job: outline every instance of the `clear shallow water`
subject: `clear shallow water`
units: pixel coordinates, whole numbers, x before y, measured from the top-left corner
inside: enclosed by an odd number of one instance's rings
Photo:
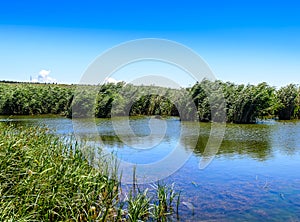
[[[170,183],[175,182],[177,190],[181,190],[181,201],[192,204],[188,207],[182,203],[180,207],[180,220],[185,221],[199,221],[203,220],[216,221],[300,221],[300,121],[279,122],[271,121],[254,125],[242,125],[228,124],[223,142],[216,156],[209,166],[203,170],[199,170],[199,162],[210,133],[211,125],[207,123],[200,123],[200,136],[195,148],[195,142],[191,136],[193,129],[198,127],[197,123],[182,123],[175,118],[166,119],[166,131],[163,137],[156,146],[144,150],[133,148],[129,145],[152,145],[160,135],[152,131],[153,137],[147,137],[151,131],[149,127],[150,118],[131,118],[130,123],[131,129],[139,136],[144,136],[144,140],[138,140],[125,132],[127,145],[116,134],[111,121],[107,119],[96,119],[96,128],[106,148],[111,151],[115,151],[122,159],[136,163],[143,164],[151,163],[163,158],[171,152],[178,143],[180,148],[187,152],[192,152],[191,156],[184,166],[165,180]],[[60,135],[70,135],[73,131],[73,122],[69,119],[54,116],[42,117],[16,117],[8,119],[18,124],[46,126]],[[94,133],[82,119],[80,133],[92,138]],[[184,127],[190,130],[180,138],[180,131]],[[0,117],[0,121],[7,121],[7,117]],[[119,118],[120,124],[126,120]]]

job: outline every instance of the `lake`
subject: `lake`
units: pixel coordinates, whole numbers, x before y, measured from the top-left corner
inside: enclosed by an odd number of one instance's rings
[[[127,122],[126,118],[117,118],[113,123],[110,119],[82,120],[73,121],[69,119],[56,116],[32,116],[9,117],[1,116],[0,121],[9,121],[28,126],[46,126],[60,136],[68,136],[75,132],[80,137],[86,137],[88,141],[101,144],[109,152],[113,153],[125,162],[140,165],[154,165],[168,156],[177,153],[175,157],[160,169],[157,175],[170,175],[163,180],[168,183],[175,183],[175,190],[181,190],[180,220],[185,221],[281,221],[300,221],[300,121],[266,121],[253,125],[245,125],[227,124],[223,141],[211,163],[205,169],[199,169],[199,164],[203,158],[203,154],[213,126],[209,123],[193,123],[181,122],[176,118],[156,119],[152,117],[144,117],[130,118]],[[179,156],[187,159],[181,167]],[[196,136],[200,138],[195,140]]]

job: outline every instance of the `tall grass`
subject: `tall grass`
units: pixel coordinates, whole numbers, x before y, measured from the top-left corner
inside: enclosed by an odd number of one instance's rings
[[[84,153],[88,149],[82,149],[79,144],[72,142],[67,144],[57,137],[42,129],[8,126],[1,123],[0,141],[0,221],[128,221],[151,220],[164,221],[165,216],[174,211],[168,207],[173,200],[173,190],[166,198],[162,192],[168,192],[160,186],[155,190],[156,195],[149,195],[147,188],[144,192],[140,190],[135,194],[124,195],[128,198],[121,200],[121,185],[117,177],[117,169],[105,158],[90,159],[86,159]],[[159,208],[163,204],[163,213],[157,213]]]

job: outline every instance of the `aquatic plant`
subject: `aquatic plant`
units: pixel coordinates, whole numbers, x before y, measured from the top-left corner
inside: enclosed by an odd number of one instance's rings
[[[178,214],[178,207],[180,203],[180,193],[175,192],[174,187],[175,184],[168,185],[161,182],[156,183],[152,186],[156,192],[157,196],[153,206],[154,212],[153,210],[154,218],[158,221],[167,221],[168,217],[174,213],[174,207],[176,210],[177,216]],[[176,198],[177,199],[176,203],[174,203]]]

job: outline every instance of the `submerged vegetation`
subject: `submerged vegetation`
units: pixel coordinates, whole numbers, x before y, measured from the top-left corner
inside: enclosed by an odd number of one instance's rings
[[[300,88],[292,84],[277,90],[265,83],[254,85],[238,85],[233,83],[217,81],[213,82],[207,80],[203,80],[190,88],[173,89],[151,86],[136,86],[122,82],[115,84],[108,84],[96,86],[86,86],[43,84],[17,83],[0,83],[0,114],[5,115],[52,114],[59,114],[71,117],[78,117],[93,116],[101,118],[105,117],[129,115],[146,115],[179,116],[183,120],[216,121],[224,121],[236,123],[255,123],[257,119],[270,118],[277,118],[283,120],[296,119],[300,119]],[[225,114],[224,119],[221,113]]]
[[[179,195],[174,192],[173,186],[161,185],[153,185],[150,193],[148,189],[131,191],[128,195],[122,190],[116,170],[107,159],[102,157],[99,150],[100,159],[94,159],[93,163],[96,167],[91,166],[91,160],[85,156],[85,149],[73,141],[67,145],[54,135],[49,134],[46,129],[26,128],[15,127],[11,125],[1,124],[0,141],[0,221],[135,221],[144,220],[166,221],[179,208],[175,205],[179,203]]]

